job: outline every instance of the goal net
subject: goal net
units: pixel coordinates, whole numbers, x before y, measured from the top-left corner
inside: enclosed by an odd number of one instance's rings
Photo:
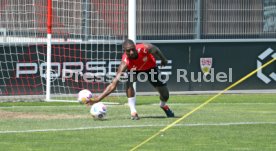
[[[51,100],[71,100],[76,101],[76,94],[83,89],[88,89],[94,93],[101,93],[111,81],[121,60],[122,52],[121,44],[127,32],[127,27],[126,23],[127,17],[127,5],[126,0],[52,0],[52,15],[49,15],[48,3],[47,0],[0,0],[0,52],[1,63],[0,66],[0,92],[1,100],[27,100],[45,99],[46,92],[47,42],[47,30],[49,34],[49,27],[51,27],[51,53],[50,96]],[[118,94],[124,90],[124,84],[120,83],[114,94]],[[52,17],[49,25],[48,17]]]

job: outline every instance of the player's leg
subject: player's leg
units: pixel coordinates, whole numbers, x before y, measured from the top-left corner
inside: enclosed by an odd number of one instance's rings
[[[169,92],[167,86],[156,86],[155,88],[159,93],[159,97],[161,102],[161,106],[164,106],[168,100],[169,98]]]
[[[160,106],[164,111],[166,113],[167,117],[174,117],[174,113],[173,112],[166,103],[167,103],[167,102],[169,98],[169,90],[168,90],[166,82],[163,81],[163,82],[158,78],[162,76],[157,76],[161,74],[161,72],[156,68],[152,68],[154,69],[150,69],[154,71],[153,73],[151,70],[151,74],[149,71],[148,74],[150,77],[151,75],[149,75],[155,73],[154,74],[153,79],[151,78],[149,78],[149,81],[154,88],[158,91],[160,100]]]
[[[169,98],[169,92],[167,87],[166,85],[164,86],[157,86],[155,87],[158,92],[159,92],[160,102],[160,106],[163,110],[166,113],[167,117],[174,117],[174,113],[173,112],[169,107],[167,104],[167,102]]]
[[[133,87],[133,82],[136,81],[136,75],[135,78],[133,81],[128,80],[128,81],[126,85],[126,93],[128,100],[128,104],[130,108],[131,115],[131,119],[134,120],[138,120],[139,118],[138,113],[137,115],[136,104],[136,98],[135,91]]]

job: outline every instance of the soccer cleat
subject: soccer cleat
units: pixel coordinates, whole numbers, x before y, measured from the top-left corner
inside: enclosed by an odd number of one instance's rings
[[[140,119],[137,113],[131,113],[131,120],[139,120]]]
[[[169,105],[164,105],[166,106],[161,107],[167,116],[168,117],[174,117],[174,112],[167,106]]]

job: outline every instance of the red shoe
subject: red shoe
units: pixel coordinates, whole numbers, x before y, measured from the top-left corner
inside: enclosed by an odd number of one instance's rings
[[[167,116],[168,117],[175,117],[174,112],[167,106],[169,105],[164,105],[166,106],[161,107]]]

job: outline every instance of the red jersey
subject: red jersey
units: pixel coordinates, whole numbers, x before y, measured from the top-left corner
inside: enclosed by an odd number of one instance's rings
[[[156,61],[154,57],[144,45],[145,44],[136,44],[136,49],[138,54],[138,58],[136,59],[129,59],[125,52],[122,57],[122,61],[126,63],[127,65],[128,70],[139,71],[143,71],[148,70],[152,68],[156,67]]]

